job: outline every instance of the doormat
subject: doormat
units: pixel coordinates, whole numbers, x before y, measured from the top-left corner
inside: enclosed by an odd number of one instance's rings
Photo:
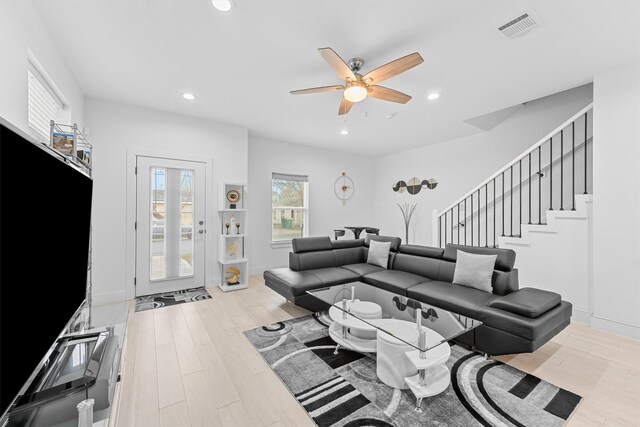
[[[199,288],[196,288],[169,292],[154,294],[145,296],[137,297],[135,301],[135,312],[154,309],[188,302],[204,300],[213,298],[211,296],[203,286]]]
[[[503,363],[483,357],[458,345],[452,345],[450,358],[447,364],[451,374],[451,383],[445,392],[423,400],[421,413],[414,410],[416,400],[410,390],[395,389],[384,384],[377,378],[375,355],[366,355],[342,349],[334,356],[335,344],[328,335],[328,325],[332,322],[325,313],[306,316],[246,331],[245,335],[318,426],[496,426],[563,426],[583,398],[577,395]]]

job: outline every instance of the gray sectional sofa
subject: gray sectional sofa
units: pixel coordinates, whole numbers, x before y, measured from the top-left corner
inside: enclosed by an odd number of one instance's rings
[[[532,352],[547,342],[569,324],[573,306],[555,293],[533,288],[518,289],[518,271],[514,268],[515,254],[513,250],[474,247],[451,244],[447,244],[445,249],[415,245],[401,245],[401,238],[384,236],[369,236],[365,239],[332,241],[329,237],[317,237],[293,239],[293,250],[289,255],[289,268],[272,269],[264,272],[265,284],[293,303],[313,311],[319,311],[327,308],[326,304],[305,291],[356,281],[361,281],[405,296],[409,298],[449,310],[482,321],[483,325],[455,339],[460,342],[479,351],[492,355]],[[497,255],[492,281],[492,293],[452,283],[455,269],[457,250],[473,253]],[[366,263],[370,239],[392,242],[387,269]]]

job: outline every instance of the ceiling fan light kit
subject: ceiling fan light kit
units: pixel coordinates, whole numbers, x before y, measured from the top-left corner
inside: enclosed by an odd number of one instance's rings
[[[344,91],[344,98],[353,103],[362,102],[367,96],[367,88],[364,82],[360,81],[353,82],[348,82]]]
[[[346,62],[334,51],[329,47],[317,49],[323,58],[337,73],[339,77],[345,81],[343,85],[325,86],[291,91],[290,93],[295,95],[343,90],[343,97],[340,104],[338,114],[343,115],[349,112],[354,103],[361,102],[369,96],[375,98],[387,101],[404,104],[410,100],[411,96],[389,88],[377,85],[383,81],[389,79],[414,67],[423,62],[423,58],[416,52],[390,62],[371,71],[363,76],[358,73],[364,62],[361,58],[353,58]]]
[[[223,12],[227,12],[231,10],[233,6],[231,0],[212,0],[212,3],[213,7],[219,11]]]

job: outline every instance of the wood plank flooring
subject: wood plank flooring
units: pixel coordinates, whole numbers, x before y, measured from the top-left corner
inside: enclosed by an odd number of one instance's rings
[[[262,277],[252,276],[247,290],[225,293],[216,288],[207,288],[213,299],[135,313],[132,307],[128,322],[119,405],[116,424],[121,427],[156,426],[186,427],[191,426],[301,426],[315,425],[264,361],[242,334],[244,330],[308,314],[306,310],[289,303],[265,286]],[[601,332],[575,322],[535,353],[495,358],[583,396],[583,401],[569,421],[568,426],[640,426],[640,341]]]

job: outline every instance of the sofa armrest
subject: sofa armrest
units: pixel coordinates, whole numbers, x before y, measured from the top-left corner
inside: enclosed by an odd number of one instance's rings
[[[492,290],[494,294],[498,295],[503,296],[516,292],[519,288],[519,277],[518,270],[519,269],[515,268],[510,271],[506,272],[497,270],[494,270],[492,278]]]
[[[506,311],[526,317],[531,318],[536,318],[553,308],[559,305],[561,301],[560,295],[556,293],[534,288],[524,288],[497,299],[489,303],[488,306]]]

